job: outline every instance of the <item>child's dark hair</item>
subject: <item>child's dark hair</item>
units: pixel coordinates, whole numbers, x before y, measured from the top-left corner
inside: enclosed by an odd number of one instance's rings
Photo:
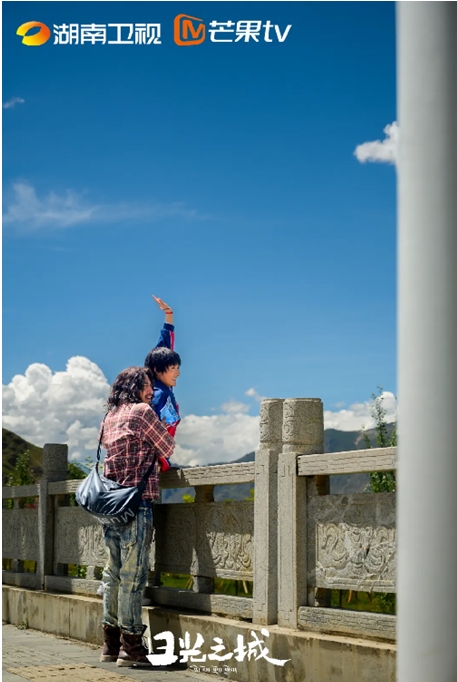
[[[150,371],[154,379],[158,378],[156,372],[162,373],[166,371],[169,367],[177,365],[177,366],[181,366],[181,359],[178,353],[166,347],[156,347],[150,351],[146,357],[144,364],[146,368]]]

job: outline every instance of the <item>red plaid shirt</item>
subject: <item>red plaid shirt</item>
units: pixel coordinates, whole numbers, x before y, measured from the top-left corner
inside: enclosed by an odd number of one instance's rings
[[[134,486],[138,485],[152,462],[154,455],[167,457],[172,454],[175,442],[150,406],[145,403],[127,403],[110,410],[105,418],[102,445],[107,451],[104,463],[104,475],[108,478],[128,486]],[[159,499],[159,485],[157,459],[156,465],[148,480],[143,495],[143,499]]]

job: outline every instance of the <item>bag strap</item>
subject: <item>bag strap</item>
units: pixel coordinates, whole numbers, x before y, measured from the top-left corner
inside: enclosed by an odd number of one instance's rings
[[[140,482],[139,486],[143,491],[146,486],[147,481],[152,472],[153,472],[157,458],[157,450],[156,448],[152,463],[151,464],[148,469],[143,476],[141,482]]]
[[[102,422],[99,440],[97,450],[97,455],[96,468],[98,472],[98,464],[100,463],[101,455],[100,457],[101,450],[101,446],[104,429],[104,425],[106,417],[107,417],[108,413],[106,413],[104,417]]]

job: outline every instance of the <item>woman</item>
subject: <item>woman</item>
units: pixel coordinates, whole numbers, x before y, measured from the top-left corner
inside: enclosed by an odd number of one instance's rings
[[[104,645],[100,661],[116,661],[118,666],[151,667],[146,656],[148,652],[141,641],[145,628],[141,618],[143,594],[147,578],[148,558],[153,532],[152,501],[159,499],[159,489],[157,461],[158,457],[170,458],[174,447],[174,440],[150,406],[153,390],[148,371],[145,367],[129,367],[120,373],[113,384],[107,405],[108,411],[103,424],[102,446],[107,450],[104,466],[104,476],[127,486],[137,486],[155,458],[156,465],[147,482],[138,513],[130,524],[120,529],[104,526],[104,541],[108,551],[109,558],[103,573]]]

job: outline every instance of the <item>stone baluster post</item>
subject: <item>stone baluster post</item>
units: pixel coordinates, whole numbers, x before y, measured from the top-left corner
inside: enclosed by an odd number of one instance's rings
[[[266,399],[261,402],[260,413],[260,445],[255,457],[254,531],[254,568],[253,591],[253,623],[270,624],[277,622],[277,603],[278,581],[277,565],[278,557],[277,539],[278,535],[277,522],[278,518],[277,501],[277,476],[278,458],[282,445],[283,399]]]
[[[282,441],[284,446],[279,457],[278,472],[278,624],[284,627],[297,628],[299,607],[307,604],[307,513],[306,478],[297,476],[297,459],[298,455],[319,454],[323,452],[324,435],[323,422],[323,405],[320,399],[300,398],[298,399],[286,399],[284,403]]]
[[[52,574],[53,568],[54,544],[54,506],[52,498],[48,493],[48,483],[67,479],[68,457],[68,446],[60,444],[45,444],[43,451],[43,475],[39,484],[38,526],[39,544],[39,559],[37,567],[37,584],[39,589],[45,589],[45,576]]]
[[[214,502],[214,485],[195,486],[195,502],[193,511],[195,512],[197,521],[197,527],[205,527],[205,513],[204,506],[208,503]],[[210,594],[214,592],[214,578],[202,575],[200,575],[200,562],[201,558],[198,549],[197,550],[196,565],[192,573],[193,581],[193,591],[201,593]],[[197,547],[199,542],[207,542],[197,535]],[[201,518],[201,524],[198,523]]]

